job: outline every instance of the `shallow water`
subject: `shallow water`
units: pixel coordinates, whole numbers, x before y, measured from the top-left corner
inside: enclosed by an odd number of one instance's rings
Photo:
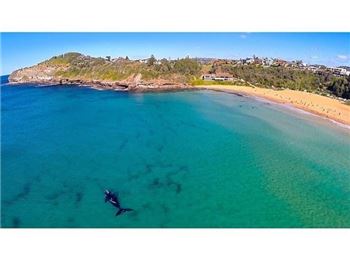
[[[310,115],[298,113],[284,107],[246,97],[209,91],[133,94],[74,87],[40,87],[28,85],[15,86],[3,86],[1,90],[2,134],[1,148],[2,210],[1,222],[3,227],[350,227],[350,132],[323,119]],[[106,187],[119,192],[121,205],[136,210],[115,218],[115,208],[103,201],[103,191]]]

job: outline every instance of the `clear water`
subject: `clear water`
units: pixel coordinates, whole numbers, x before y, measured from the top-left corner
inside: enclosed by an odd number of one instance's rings
[[[133,94],[104,91],[75,87],[41,87],[28,85],[10,86],[1,87],[1,139],[1,197],[1,227],[240,227],[350,227],[350,131],[317,117],[299,113],[283,107],[247,97],[209,91]],[[106,187],[119,192],[121,205],[136,210],[117,217],[111,205],[104,203],[103,191]]]

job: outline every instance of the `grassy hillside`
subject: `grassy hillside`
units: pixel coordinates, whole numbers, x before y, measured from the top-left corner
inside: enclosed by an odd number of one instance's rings
[[[150,58],[146,63],[138,61],[133,61],[126,58],[120,58],[112,60],[103,58],[96,58],[76,53],[67,53],[67,54],[56,56],[40,64],[43,65],[57,67],[56,76],[70,79],[74,79],[93,80],[91,79],[110,81],[126,80],[131,77],[141,74],[143,80],[155,80],[159,79],[180,82],[188,82],[193,79],[200,76],[200,65],[192,59],[187,58],[171,61],[164,59],[159,61]]]
[[[148,59],[142,61],[125,58],[120,58],[116,59],[86,56],[79,53],[72,52],[57,56],[43,62],[36,66],[18,71],[12,75],[18,77],[22,80],[38,79],[39,81],[47,76],[62,80],[60,79],[91,81],[91,80],[104,81],[121,81],[132,82],[136,79],[146,82],[159,83],[170,83],[200,85],[225,84],[244,85],[250,85],[268,88],[287,88],[297,90],[304,90],[324,94],[332,94],[339,97],[350,99],[350,77],[340,76],[336,76],[325,71],[316,73],[298,68],[275,66],[265,67],[261,65],[238,65],[226,60],[222,60],[218,64],[214,60],[207,63],[199,63],[197,59],[192,59],[188,57],[175,60],[169,60],[165,59],[157,60],[153,55]],[[205,81],[201,80],[201,75],[207,73],[219,74],[225,73],[234,77],[235,81]]]
[[[342,76],[336,76],[330,73],[325,72],[319,73],[314,73],[310,71],[293,68],[279,67],[264,67],[260,65],[245,65],[239,66],[228,64],[217,65],[213,64],[208,72],[213,73],[229,73],[238,79],[242,79],[247,82],[256,86],[270,88],[286,88],[296,90],[304,90],[322,93],[331,93],[336,96],[348,99],[350,99],[350,77]],[[240,84],[236,80],[236,84]]]

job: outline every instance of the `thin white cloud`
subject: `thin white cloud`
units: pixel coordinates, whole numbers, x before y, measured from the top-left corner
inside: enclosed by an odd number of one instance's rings
[[[341,60],[348,60],[349,58],[349,56],[340,54],[341,55],[337,55],[337,58]]]
[[[247,34],[240,34],[240,38],[242,39],[246,39],[247,38]]]

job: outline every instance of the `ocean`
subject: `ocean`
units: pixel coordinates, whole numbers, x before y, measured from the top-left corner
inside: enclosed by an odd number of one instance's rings
[[[87,87],[19,85],[6,85],[1,86],[1,226],[27,228],[227,228],[259,228],[350,227],[350,131],[327,120],[265,101],[239,95],[208,91],[167,92],[163,93],[129,93],[93,90]],[[116,209],[104,200],[103,190],[107,188],[117,192],[122,206],[135,210],[115,217]]]

